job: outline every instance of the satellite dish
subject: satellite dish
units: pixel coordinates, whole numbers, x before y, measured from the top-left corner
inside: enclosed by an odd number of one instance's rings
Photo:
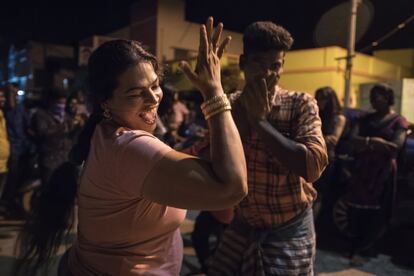
[[[351,2],[347,1],[336,6],[329,10],[324,14],[322,16],[316,26],[314,34],[314,40],[316,45],[321,47],[332,46],[340,46],[346,48],[347,46],[349,23],[350,18]],[[372,3],[368,0],[364,0],[358,5],[357,14],[356,31],[355,42],[358,42],[367,31],[372,21],[374,14],[374,9]]]

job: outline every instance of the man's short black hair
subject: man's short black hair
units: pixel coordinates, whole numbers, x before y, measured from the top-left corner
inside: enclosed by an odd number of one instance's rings
[[[247,54],[257,52],[262,52],[272,50],[284,51],[288,51],[291,47],[294,41],[290,33],[284,28],[272,22],[268,21],[259,21],[251,24],[245,29],[243,37],[244,54]]]
[[[374,85],[370,91],[370,96],[371,100],[375,95],[381,95],[387,98],[388,100],[388,105],[390,106],[394,105],[395,101],[394,92],[392,88],[388,85],[384,83],[382,83]]]

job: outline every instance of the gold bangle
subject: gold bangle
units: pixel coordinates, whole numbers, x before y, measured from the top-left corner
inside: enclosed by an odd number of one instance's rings
[[[231,106],[229,105],[227,106],[226,106],[222,108],[216,110],[206,115],[205,118],[206,121],[215,115],[228,111],[232,110],[231,109]]]
[[[227,107],[225,107],[221,109],[219,109],[207,115],[205,118],[206,121],[210,119],[212,117],[221,113],[223,113],[227,111],[230,111],[231,109],[231,107],[229,106]]]
[[[227,99],[227,95],[223,93],[222,95],[218,95],[214,96],[211,98],[203,102],[200,107],[202,108],[200,109],[204,109],[207,105],[217,102],[225,100],[229,100]]]
[[[204,116],[210,116],[208,115],[218,110],[224,109],[226,108],[230,108],[231,110],[231,105],[227,104],[225,105],[217,106],[216,108],[208,110],[208,112],[204,112],[204,114],[203,112]]]
[[[205,115],[215,110],[226,106],[230,106],[230,102],[228,100],[224,100],[222,101],[213,103],[206,106],[202,109],[203,114]]]
[[[220,106],[226,105],[231,103],[230,102],[227,98],[228,97],[219,97],[221,98],[216,98],[215,101],[209,102],[205,104],[202,105],[201,109],[203,112],[207,112]]]

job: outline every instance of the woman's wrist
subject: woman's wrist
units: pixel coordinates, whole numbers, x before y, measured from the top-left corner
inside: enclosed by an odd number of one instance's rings
[[[205,118],[205,120],[207,120],[213,116],[223,112],[231,110],[231,105],[226,95],[227,94],[222,93],[221,95],[217,95],[212,97],[205,101],[200,106]]]
[[[202,93],[203,95],[204,101],[207,101],[212,98],[216,96],[220,96],[224,94],[223,87],[222,89],[221,85],[219,86],[214,86],[207,89]]]

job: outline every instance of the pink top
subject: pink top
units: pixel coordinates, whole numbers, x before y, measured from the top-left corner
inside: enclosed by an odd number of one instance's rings
[[[80,186],[78,194],[79,218],[78,235],[69,254],[69,266],[72,273],[77,276],[98,275],[178,275],[181,267],[183,248],[179,228],[185,217],[186,210],[179,209],[158,204],[143,198],[142,189],[145,178],[154,166],[171,148],[166,145],[149,133],[142,131],[125,131],[120,134],[118,130],[106,123],[102,123],[97,126],[92,139],[90,152],[80,179]]]

